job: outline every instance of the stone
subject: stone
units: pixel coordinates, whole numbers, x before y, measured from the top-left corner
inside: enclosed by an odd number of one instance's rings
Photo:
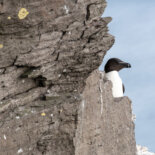
[[[84,151],[83,155],[92,154],[92,155],[104,153],[108,155],[116,154],[114,155],[121,155],[120,151],[125,152],[131,148],[131,155],[134,155],[134,149],[133,124],[129,121],[131,113],[130,102],[126,97],[118,101],[114,101],[111,95],[111,88],[109,83],[101,83],[102,95],[99,91],[99,85],[91,85],[86,80],[92,77],[91,73],[99,67],[106,53],[114,43],[114,37],[108,33],[108,28],[107,24],[110,22],[111,18],[100,18],[106,6],[105,0],[45,0],[8,0],[6,1],[0,0],[0,44],[3,44],[3,48],[0,48],[0,135],[1,139],[0,144],[0,154],[7,155],[14,155],[18,153],[25,155],[72,155],[81,153],[80,148]],[[81,116],[81,102],[86,111],[84,116]],[[97,75],[96,82],[100,83],[99,73],[94,73]],[[84,97],[87,102],[86,106],[83,101]],[[90,96],[93,91],[96,97]],[[121,109],[123,112],[118,115]],[[97,105],[93,109],[95,102]],[[96,121],[96,123],[91,123],[91,121]],[[7,20],[10,15],[11,19]],[[86,149],[82,148],[86,145]],[[21,9],[25,11],[20,12]]]

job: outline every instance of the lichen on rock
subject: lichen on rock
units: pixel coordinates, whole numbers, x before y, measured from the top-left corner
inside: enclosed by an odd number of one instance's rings
[[[18,15],[19,19],[23,19],[26,18],[26,17],[29,13],[26,8],[21,8],[19,11]]]

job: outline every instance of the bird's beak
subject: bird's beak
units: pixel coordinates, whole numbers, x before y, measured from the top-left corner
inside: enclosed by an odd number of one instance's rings
[[[131,68],[131,64],[127,63],[122,61],[123,62],[119,62],[119,65],[120,63],[123,67],[124,65],[124,68]]]

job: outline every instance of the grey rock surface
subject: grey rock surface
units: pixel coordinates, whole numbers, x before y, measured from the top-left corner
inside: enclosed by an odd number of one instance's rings
[[[105,0],[6,0],[0,0],[0,155],[13,155],[17,154],[28,155],[72,155],[80,153],[81,133],[79,129],[81,122],[80,105],[85,92],[83,93],[86,84],[86,80],[93,71],[99,67],[106,53],[114,43],[114,37],[109,34],[107,24],[111,21],[111,17],[105,18],[100,18],[106,6]],[[109,118],[106,123],[110,125],[106,128],[113,126],[114,130],[121,128],[117,123],[115,127],[111,124],[114,121]],[[92,154],[97,151],[96,144],[103,144],[93,142],[94,151],[92,148]],[[123,142],[127,140],[124,145],[126,146],[131,137],[124,138],[122,134]],[[107,137],[107,143],[111,141],[111,143],[116,145],[111,137]],[[123,99],[119,104],[128,103],[128,99]],[[106,96],[111,101],[113,96]],[[94,115],[99,116],[96,112],[99,112],[94,110]],[[105,109],[105,104],[103,107],[103,118]],[[112,112],[111,118],[117,114]],[[129,132],[133,132],[132,128],[129,128]],[[25,8],[25,10],[21,12],[21,8]],[[95,97],[96,101],[101,99]],[[95,129],[91,124],[90,128]],[[114,150],[109,147],[109,151]],[[102,123],[101,120],[97,123]],[[104,135],[107,135],[104,130]],[[122,145],[117,146],[122,148]],[[115,119],[116,123],[118,118]],[[107,89],[110,91],[110,87]],[[120,131],[124,131],[122,128]]]
[[[111,82],[106,80],[104,76],[104,72],[100,72],[96,70],[89,77],[86,82],[86,86],[83,93],[82,98],[81,104],[79,110],[78,120],[79,120],[76,133],[75,146],[76,151],[75,154],[78,155],[84,154],[82,155],[136,155],[136,146],[134,134],[134,124],[132,120],[131,102],[127,97],[117,98],[113,98],[111,90],[112,86]]]

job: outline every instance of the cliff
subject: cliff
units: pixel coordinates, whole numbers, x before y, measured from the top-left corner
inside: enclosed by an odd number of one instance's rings
[[[82,96],[82,100],[79,112],[79,123],[77,128],[76,137],[76,154],[79,155],[81,154],[86,155],[126,155],[136,155],[136,146],[134,136],[134,123],[132,122],[132,118],[131,101],[127,97],[119,98],[113,98],[111,88],[111,82],[106,80],[103,73],[96,70],[89,77],[86,82],[86,86]]]
[[[111,94],[111,84],[103,79],[102,74],[95,70],[99,67],[107,51],[114,44],[114,37],[108,34],[107,24],[111,21],[110,17],[104,18],[100,18],[106,6],[105,0],[44,0],[46,1],[38,0],[0,0],[0,154],[5,155],[13,155],[17,154],[30,155],[76,155],[80,154],[87,155],[103,154],[108,155],[135,155],[135,147],[133,124],[131,120],[131,103],[127,97],[114,100]]]

